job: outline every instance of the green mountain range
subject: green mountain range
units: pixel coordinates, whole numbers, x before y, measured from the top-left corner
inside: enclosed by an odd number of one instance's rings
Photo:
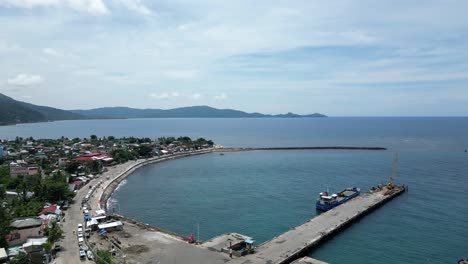
[[[290,113],[278,115],[272,115],[257,113],[247,113],[242,111],[230,109],[218,109],[207,106],[199,106],[183,107],[165,110],[161,109],[139,109],[124,107],[108,107],[85,110],[70,110],[70,111],[44,106],[40,106],[15,100],[0,93],[0,125],[35,122],[41,122],[63,120],[96,119],[116,119],[139,118],[263,118],[267,117],[288,118],[311,117],[327,117],[321,114],[301,115]]]
[[[327,117],[321,114],[301,115],[290,113],[279,115],[272,115],[257,113],[247,113],[242,111],[230,109],[219,109],[207,106],[192,106],[190,107],[183,107],[165,110],[161,109],[139,109],[124,107],[111,107],[99,108],[88,110],[71,110],[71,112],[85,116],[89,118],[114,118],[118,119],[123,118],[253,118],[276,117],[283,117],[287,118],[296,117]]]
[[[14,124],[18,123],[41,122],[63,120],[70,120],[83,119],[87,117],[68,111],[50,107],[42,106],[35,105],[15,100],[11,98],[0,93],[0,125]]]

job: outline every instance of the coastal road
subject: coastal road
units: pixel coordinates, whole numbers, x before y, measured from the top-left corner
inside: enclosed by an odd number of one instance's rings
[[[78,191],[73,199],[74,203],[72,203],[67,211],[65,211],[65,222],[62,221],[62,226],[65,236],[61,243],[62,249],[58,254],[58,258],[54,262],[58,264],[71,264],[94,263],[88,260],[84,261],[80,260],[79,255],[79,248],[76,234],[73,234],[73,230],[77,231],[77,227],[80,223],[84,225],[83,214],[80,208],[82,199],[84,198],[90,189],[90,186],[97,184],[101,179],[104,183],[100,185],[105,186],[107,175],[111,178],[114,177],[129,167],[132,162],[133,161],[111,167],[107,167],[108,171],[104,173],[83,187]],[[89,212],[94,212],[97,208],[96,198],[99,192],[97,189],[91,202],[92,211]]]
[[[77,225],[81,223],[85,226],[83,218],[83,214],[80,207],[83,199],[87,194],[90,189],[90,186],[95,186],[101,179],[103,182],[94,192],[87,203],[91,206],[90,213],[94,214],[95,210],[99,209],[99,200],[104,188],[110,181],[124,172],[137,165],[149,161],[148,159],[141,159],[134,161],[129,161],[123,164],[119,164],[111,167],[106,167],[107,171],[80,189],[76,194],[73,200],[74,202],[66,212],[65,217],[66,221],[62,222],[65,235],[65,237],[62,241],[62,249],[54,263],[61,264],[75,264],[86,262],[92,263],[89,260],[83,261],[79,259],[79,248],[77,238],[73,231],[77,229]],[[172,159],[178,155],[162,157],[163,158],[153,158],[153,160],[162,161]],[[198,154],[211,152],[211,150],[203,150],[192,152],[192,154]],[[109,176],[109,180],[107,180],[107,176]]]

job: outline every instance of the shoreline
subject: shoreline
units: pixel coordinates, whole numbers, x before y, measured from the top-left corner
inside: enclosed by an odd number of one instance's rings
[[[251,147],[229,148],[213,148],[200,150],[189,152],[185,152],[164,156],[160,156],[141,160],[129,161],[119,165],[129,165],[124,170],[108,180],[104,187],[96,189],[98,195],[93,195],[90,199],[92,205],[97,203],[99,209],[105,210],[107,215],[132,223],[142,228],[149,230],[158,231],[185,241],[187,239],[182,235],[174,231],[169,230],[134,219],[123,215],[117,214],[108,210],[108,202],[115,191],[125,179],[138,169],[145,166],[156,163],[174,159],[187,157],[195,155],[199,155],[211,153],[235,152],[254,151],[295,150],[361,150],[382,151],[387,150],[387,148],[381,147],[361,147],[339,146],[317,146],[315,147]]]
[[[283,147],[261,148],[211,148],[188,152],[177,153],[166,156],[159,156],[151,158],[131,161],[111,167],[106,174],[111,177],[103,182],[103,186],[99,188],[95,188],[88,202],[91,206],[97,204],[98,209],[103,209],[110,218],[117,220],[122,221],[129,231],[125,231],[117,234],[123,245],[128,245],[127,250],[140,247],[146,248],[150,251],[146,251],[139,253],[130,253],[135,258],[145,261],[152,259],[156,256],[172,261],[174,254],[180,254],[180,250],[186,252],[195,251],[187,255],[187,260],[189,259],[195,263],[220,264],[229,261],[237,262],[229,258],[225,254],[205,248],[199,244],[193,244],[187,243],[187,237],[174,231],[166,229],[134,219],[124,215],[109,212],[108,202],[114,192],[127,177],[140,168],[151,164],[174,159],[212,153],[235,152],[249,151],[288,150],[386,150],[386,148],[378,147],[337,147]],[[165,252],[159,252],[157,248],[164,248],[171,244],[170,250],[175,251],[171,253]],[[271,240],[268,240],[258,246],[261,246]],[[128,262],[130,263],[139,263],[138,262]]]

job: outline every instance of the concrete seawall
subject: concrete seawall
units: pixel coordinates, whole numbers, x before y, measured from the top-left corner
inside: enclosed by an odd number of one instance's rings
[[[244,151],[267,150],[371,150],[378,151],[387,150],[387,148],[383,147],[364,147],[342,146],[311,146],[309,147],[251,147],[229,148],[224,148],[214,149],[214,151],[219,152],[231,152]]]

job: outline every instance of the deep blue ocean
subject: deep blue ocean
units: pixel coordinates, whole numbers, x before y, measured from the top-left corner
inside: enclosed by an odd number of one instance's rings
[[[131,175],[112,197],[116,210],[130,217],[184,234],[196,233],[199,223],[201,240],[229,232],[237,232],[255,237],[257,243],[261,243],[315,216],[314,203],[318,193],[324,190],[339,191],[348,186],[358,186],[365,191],[374,185],[387,182],[391,173],[394,152],[400,153],[396,181],[409,186],[409,191],[359,221],[309,254],[313,257],[332,263],[454,263],[462,257],[468,258],[468,152],[468,118],[389,118],[370,118],[281,119],[144,119],[65,121],[0,127],[0,138],[13,138],[17,136],[29,136],[45,138],[87,136],[94,134],[101,136],[132,136],[141,137],[178,136],[205,137],[225,146],[372,146],[387,147],[388,151],[347,151],[329,150],[259,151],[204,155],[154,164],[141,169]]]

